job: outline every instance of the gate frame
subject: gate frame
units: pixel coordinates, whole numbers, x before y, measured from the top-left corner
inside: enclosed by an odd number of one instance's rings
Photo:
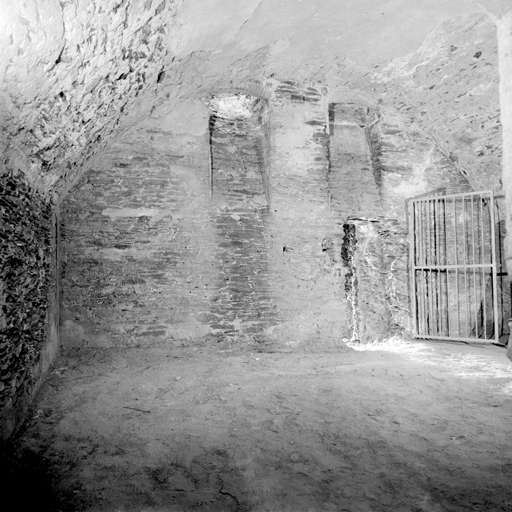
[[[409,247],[410,291],[411,300],[412,330],[413,338],[429,339],[451,341],[460,341],[479,344],[500,344],[500,337],[498,303],[498,266],[503,266],[497,261],[496,240],[496,217],[495,213],[496,199],[503,196],[492,190],[467,192],[454,194],[445,194],[445,189],[437,189],[428,193],[410,198],[406,201]],[[430,335],[432,334],[421,334],[418,319],[417,271],[436,270],[446,269],[448,271],[462,269],[466,271],[471,268],[484,268],[489,269],[492,275],[493,325],[493,336],[488,338]],[[487,197],[492,205],[489,209],[490,215],[491,262],[487,264],[482,263],[470,265],[459,264],[457,259],[455,265],[416,265],[416,242],[415,219],[416,213],[414,205],[423,202],[450,199],[454,201],[459,198],[463,200],[471,196]],[[456,225],[454,228],[456,237]],[[469,325],[467,318],[465,322]],[[505,317],[502,322],[505,323]]]

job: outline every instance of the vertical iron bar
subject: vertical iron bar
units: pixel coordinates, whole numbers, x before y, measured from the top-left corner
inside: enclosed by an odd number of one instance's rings
[[[495,226],[495,204],[494,191],[490,191],[490,203],[489,201],[491,228],[491,243],[492,265],[493,293],[493,307],[494,317],[493,321],[494,329],[494,339],[497,344],[499,341],[499,330],[497,325],[498,317],[498,308],[497,285],[497,268],[496,249]]]
[[[441,262],[445,267],[445,268],[442,280],[444,289],[445,306],[444,315],[444,334],[448,335],[449,315],[448,290],[448,286],[447,251],[447,245],[446,238],[447,240],[446,221],[446,199],[443,199],[441,203],[442,233],[442,238],[441,242],[442,248],[442,258]]]
[[[455,296],[457,312],[457,336],[461,337],[460,318],[459,290],[458,258],[457,230],[456,200],[454,196],[453,203],[453,208],[454,230],[454,243],[455,265],[455,281],[456,291]]]
[[[431,209],[431,200],[426,200],[427,208],[427,221],[428,235],[427,264],[429,265],[428,276],[429,300],[429,324],[428,322],[429,328],[428,329],[430,335],[434,335],[434,309],[433,296],[432,273],[432,269],[430,266],[432,263],[432,232]]]
[[[433,229],[433,259],[432,263],[437,267],[438,263],[438,256],[437,237],[438,233],[437,222],[437,199],[432,199],[432,213],[433,221],[432,225]],[[434,276],[434,284],[435,292],[433,297],[434,301],[434,309],[436,310],[435,327],[436,332],[435,333],[437,336],[439,333],[439,316],[438,312],[440,311],[439,306],[439,288],[438,283],[439,273],[439,269],[436,268]]]
[[[413,321],[413,333],[418,336],[417,302],[416,304],[418,295],[416,285],[416,273],[417,235],[416,227],[417,223],[416,218],[416,202],[412,200],[409,204],[409,238],[410,256],[409,254],[411,274],[410,278],[411,300],[411,314]]]
[[[479,295],[477,292],[476,273],[476,268],[473,266],[473,278],[474,298],[474,313],[475,335],[476,339],[479,337],[478,332],[479,328],[478,323],[478,309],[477,307]],[[474,201],[476,196],[471,195],[471,231],[472,247],[472,251],[473,265],[475,265],[476,263],[475,240],[475,224]]]
[[[440,266],[446,266],[446,259],[445,250],[446,246],[444,241],[446,236],[445,228],[444,205],[446,200],[439,199],[438,208],[439,236],[439,262]],[[441,334],[446,334],[447,330],[447,314],[448,308],[446,292],[446,273],[447,269],[445,268],[444,270],[440,269],[439,272],[441,299]]]
[[[437,328],[438,319],[437,308],[437,300],[436,279],[437,271],[433,267],[436,263],[436,229],[435,206],[435,199],[430,199],[430,220],[429,224],[431,231],[430,235],[431,247],[431,271],[432,304],[433,314],[432,331],[433,335],[438,335]]]
[[[479,263],[483,265],[486,264],[485,251],[484,226],[484,215],[483,210],[484,198],[480,196],[480,222],[479,224],[480,228],[481,240],[480,255],[480,259]],[[484,339],[488,339],[487,328],[487,305],[486,286],[485,271],[485,267],[482,266],[480,270],[483,292],[483,313],[484,335]]]
[[[434,203],[435,221],[435,232],[436,238],[435,242],[436,250],[436,259],[435,263],[438,268],[436,269],[437,275],[437,309],[439,313],[437,319],[438,334],[443,334],[443,305],[441,283],[441,271],[440,267],[441,263],[440,235],[439,201],[439,199],[436,199]]]
[[[431,247],[431,277],[432,297],[433,319],[432,325],[433,335],[437,335],[437,325],[438,321],[437,308],[437,299],[436,278],[437,272],[433,267],[436,263],[436,230],[435,207],[435,199],[431,199],[430,204],[430,225],[431,231],[430,235]]]
[[[448,203],[446,199],[444,202],[444,217],[443,215],[444,223],[444,262],[446,266],[450,265],[448,250],[449,245],[448,234],[448,228],[449,224],[447,223],[448,209]],[[450,336],[451,327],[450,318],[450,287],[449,280],[450,276],[448,268],[446,270],[446,321],[447,323],[446,328],[447,336]]]
[[[464,265],[464,279],[465,301],[465,336],[469,338],[470,334],[469,327],[469,306],[468,287],[468,283],[467,252],[467,242],[466,215],[466,196],[463,196],[463,241],[464,259],[463,263]]]
[[[436,284],[437,272],[434,268],[434,265],[436,265],[436,260],[437,256],[436,251],[436,229],[435,206],[435,199],[430,200],[430,215],[431,237],[431,276],[432,296],[433,318],[433,334],[437,335],[438,314],[437,307],[437,293]]]
[[[420,294],[421,308],[421,321],[420,326],[421,330],[421,334],[426,334],[426,305],[427,291],[425,287],[425,280],[426,274],[424,268],[419,269],[419,274],[421,286]],[[425,227],[424,218],[424,205],[423,201],[419,201],[418,206],[419,204],[420,216],[419,215],[420,223],[420,265],[423,266],[425,265],[425,235],[424,231]]]
[[[416,299],[418,320],[418,336],[422,331],[422,285],[421,279],[422,273],[421,269],[416,271],[415,277],[416,281],[416,291],[417,295]],[[416,266],[421,265],[422,257],[422,243],[421,239],[422,235],[421,230],[421,204],[418,202],[416,202],[416,225],[415,227],[417,239],[417,250],[418,250],[416,262]]]

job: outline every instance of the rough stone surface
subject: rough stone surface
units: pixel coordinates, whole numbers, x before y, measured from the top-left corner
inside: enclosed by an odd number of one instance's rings
[[[210,134],[212,183],[213,221],[218,242],[215,258],[218,264],[218,291],[211,307],[212,320],[211,327],[212,332],[221,336],[254,335],[261,341],[264,330],[275,323],[276,312],[269,286],[269,244],[267,230],[269,222],[269,207],[271,190],[268,173],[268,144],[264,134],[268,131],[268,105],[264,100],[244,96],[231,96],[233,100],[241,98],[250,104],[245,116],[234,110],[230,117],[221,117],[222,111],[212,111]]]
[[[104,165],[88,172],[62,204],[63,274],[62,280],[63,342],[68,345],[138,345],[208,335],[263,341],[269,337],[292,343],[316,339],[340,340],[344,333],[344,298],[339,251],[342,236],[331,216],[328,201],[328,166],[324,106],[321,93],[313,88],[302,88],[290,83],[283,85],[272,101],[271,148],[266,147],[268,108],[261,101],[253,118],[229,120],[216,117],[211,130],[211,180],[205,160],[200,167],[200,155],[207,159],[207,147],[196,146],[195,158],[185,145],[171,144],[184,150],[171,153],[166,149],[168,139],[161,130],[162,117],[146,123],[146,130],[137,130],[114,147]],[[202,133],[195,142],[208,143]],[[271,154],[269,177],[266,154]],[[143,149],[146,142],[152,146],[150,151]],[[181,134],[182,142],[192,135]]]
[[[475,190],[500,189],[501,127],[499,115],[497,48],[494,24],[483,14],[473,14],[462,18],[450,19],[431,32],[417,52],[403,58],[394,60],[388,65],[373,74],[373,81],[383,85],[384,105],[393,104],[404,119],[412,119],[423,132],[469,181]]]
[[[343,218],[353,215],[359,215],[363,213],[368,216],[382,215],[382,170],[379,164],[380,153],[378,148],[368,139],[367,132],[370,125],[368,107],[356,104],[331,104],[329,108],[330,124],[329,135],[329,190],[332,206]]]
[[[56,350],[57,336],[56,324],[58,320],[56,298],[56,260],[55,223],[52,206],[24,182],[22,176],[4,175],[0,177],[0,440],[5,439],[16,429],[24,415]]]
[[[115,0],[104,2],[79,0],[38,2],[31,0],[6,7],[1,42],[3,51],[0,69],[4,92],[0,105],[4,122],[0,145],[7,155],[6,167],[22,170],[41,192],[55,194],[66,190],[112,140],[129,127],[147,117],[156,106],[169,99],[176,105],[183,99],[230,87],[246,87],[253,81],[256,87],[271,77],[309,81],[320,80],[332,90],[360,89],[375,102],[377,95],[385,95],[385,101],[402,102],[409,92],[412,107],[426,112],[425,127],[442,147],[460,160],[462,168],[472,175],[471,157],[480,155],[479,168],[496,169],[495,119],[497,112],[496,52],[492,25],[480,15],[471,15],[463,21],[450,19],[438,30],[432,33],[416,55],[414,51],[435,24],[456,14],[478,11],[472,0],[432,1],[429,6],[413,5],[403,0],[379,10],[368,0],[351,3],[340,17],[338,0],[314,1],[297,9],[295,2],[285,1],[279,7],[269,0],[246,2],[235,11],[227,0],[212,0],[198,7],[191,1],[176,2],[171,0],[122,2]],[[443,130],[436,132],[438,119],[447,125],[448,140]],[[394,55],[403,59],[386,68],[384,64]],[[370,71],[377,62],[382,68],[369,81]],[[445,94],[447,86],[461,92]],[[403,19],[402,30],[395,30],[399,19]]]
[[[407,198],[440,189],[450,192],[471,190],[468,180],[414,120],[389,107],[327,102],[326,89],[288,81],[267,90],[268,99],[222,93],[211,100],[209,114],[204,105],[194,101],[185,107],[201,119],[188,128],[164,107],[114,146],[105,165],[90,172],[67,198],[63,207],[63,234],[67,255],[63,277],[64,343],[69,344],[141,344],[208,334],[260,340],[277,339],[294,344],[317,338],[333,340],[349,337],[370,341],[410,330],[405,229]],[[352,262],[343,261],[342,246],[354,242]],[[357,228],[353,240],[347,241],[344,227],[347,222]],[[227,104],[235,113],[232,117],[221,112]]]
[[[340,340],[346,333],[344,322],[345,300],[342,283],[339,249],[341,245],[342,231],[329,205],[328,159],[327,106],[324,89],[306,84],[298,84],[288,81],[279,86],[270,102],[272,211],[269,231],[271,246],[271,288],[281,323],[269,331],[269,336],[299,342],[307,340]]]
[[[495,28],[472,0],[413,2],[314,0],[309,2],[252,0],[233,7],[231,0],[105,0],[30,0],[15,2],[0,2],[0,120],[0,176],[23,175],[37,211],[40,199],[64,205],[63,341],[79,344],[137,344],[144,332],[148,340],[201,336],[213,329],[238,335],[265,327],[263,336],[291,341],[321,337],[338,339],[350,333],[345,321],[348,302],[355,292],[364,305],[365,287],[347,292],[342,250],[348,216],[358,219],[353,276],[377,260],[384,275],[403,258],[401,241],[406,199],[439,188],[454,191],[501,187],[497,51]],[[244,93],[262,98],[269,114],[259,128],[247,125],[240,141],[230,132],[227,144],[216,143],[217,174],[211,158],[208,101],[214,95]],[[373,311],[367,310],[372,333],[392,332],[405,326],[402,291],[395,301],[384,287]],[[248,173],[242,173],[250,194],[240,194],[233,172],[240,168],[240,155],[246,160]],[[2,212],[14,226],[18,224],[20,211]],[[52,344],[45,344],[41,357],[52,360]],[[34,318],[44,318],[46,305],[35,309]],[[252,318],[255,303],[266,313]],[[368,256],[362,252],[362,240],[373,250]],[[229,200],[244,197],[244,209]],[[32,311],[28,303],[20,306],[21,315]],[[56,338],[54,318],[46,327]],[[266,254],[259,262],[253,254],[259,250]],[[230,168],[222,184],[221,168]],[[26,229],[38,231],[36,219]],[[262,179],[252,170],[252,158]]]
[[[392,219],[349,219],[345,227],[344,253],[344,261],[347,267],[346,289],[349,303],[347,322],[351,329],[351,339],[364,343],[380,341],[396,334],[405,334],[410,331],[409,289],[407,265],[408,246],[406,231],[402,223]]]
[[[63,205],[63,253],[62,304],[64,321],[63,340],[67,344],[90,345],[144,345],[149,340],[203,335],[210,331],[202,326],[209,311],[209,302],[214,291],[217,263],[215,259],[207,171],[201,174],[167,159],[138,156],[136,149],[134,154],[116,153],[104,165],[88,172]]]
[[[373,155],[377,162],[381,191],[382,216],[404,219],[407,199],[442,189],[446,194],[473,191],[472,185],[456,165],[440,150],[438,145],[422,130],[416,121],[401,115],[395,109],[381,108],[378,112],[378,118],[369,126]]]

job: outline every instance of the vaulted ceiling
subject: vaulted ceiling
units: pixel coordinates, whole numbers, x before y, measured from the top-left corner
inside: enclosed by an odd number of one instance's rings
[[[0,0],[0,151],[4,154],[3,167],[21,172],[46,195],[56,197],[114,139],[164,105],[168,109],[188,98],[202,97],[216,91],[243,90],[261,93],[283,80],[324,84],[330,101],[353,101],[376,104],[399,112],[404,119],[414,119],[460,167],[476,187],[497,186],[500,149],[497,92],[498,81],[494,27],[475,0],[243,0],[26,0],[22,2]]]

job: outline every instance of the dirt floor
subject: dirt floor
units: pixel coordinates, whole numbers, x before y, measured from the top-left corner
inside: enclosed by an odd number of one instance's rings
[[[15,441],[2,451],[0,487],[3,504],[10,498],[16,506],[8,510],[113,511],[319,512],[323,511],[380,512],[512,511],[512,364],[501,347],[400,341],[396,339],[381,345],[289,350],[258,345],[241,347],[211,342],[177,348],[127,349],[75,349],[61,356],[37,400],[30,420]]]

